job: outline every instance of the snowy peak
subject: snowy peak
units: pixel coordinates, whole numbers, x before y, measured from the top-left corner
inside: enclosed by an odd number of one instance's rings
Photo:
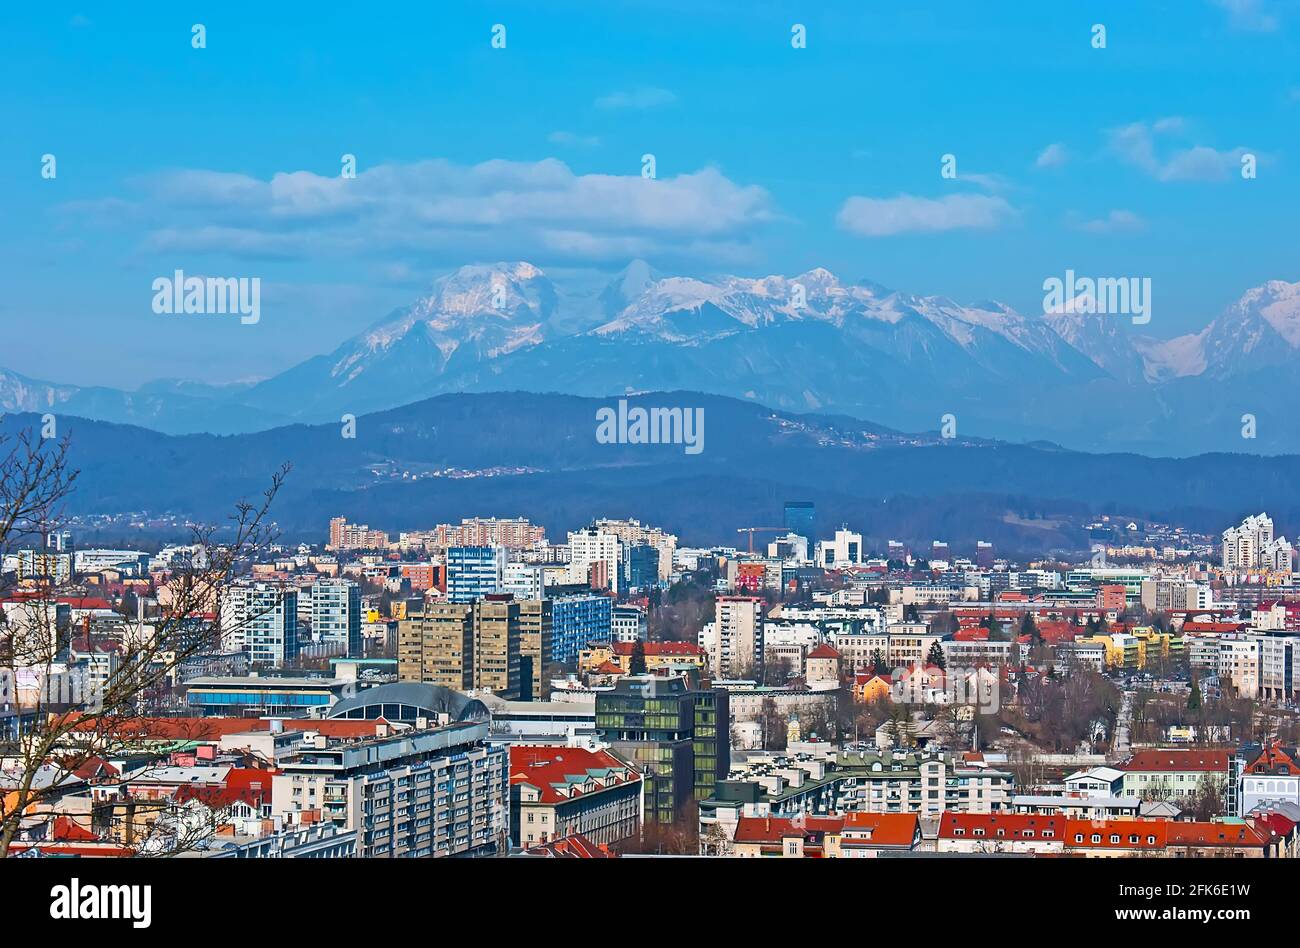
[[[1206,374],[1219,379],[1246,374],[1292,361],[1295,349],[1300,347],[1300,284],[1274,280],[1248,290],[1205,330],[1202,346]]]

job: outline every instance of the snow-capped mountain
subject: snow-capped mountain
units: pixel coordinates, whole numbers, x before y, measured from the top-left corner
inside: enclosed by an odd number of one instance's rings
[[[1201,332],[1163,340],[1143,334],[1126,319],[1072,312],[1024,315],[998,302],[963,304],[948,298],[901,293],[864,281],[851,283],[820,267],[794,276],[702,278],[658,273],[643,261],[634,261],[604,285],[556,286],[542,270],[526,261],[466,266],[436,280],[427,293],[336,348],[257,384],[216,390],[172,384],[128,393],[54,385],[0,372],[0,409],[21,410],[55,402],[90,417],[133,421],[166,430],[245,430],[293,420],[316,421],[393,407],[441,393],[516,390],[602,396],[630,391],[687,390],[751,399],[778,409],[832,411],[906,430],[931,430],[952,413],[963,433],[1010,439],[1047,439],[1072,447],[1182,453],[1210,450],[1300,451],[1300,432],[1292,432],[1284,402],[1249,395],[1300,381],[1300,283],[1273,281],[1250,290]],[[1263,443],[1240,444],[1241,413],[1257,414]]]

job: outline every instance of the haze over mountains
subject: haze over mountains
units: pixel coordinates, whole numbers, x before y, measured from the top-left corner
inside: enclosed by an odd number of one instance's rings
[[[318,539],[329,517],[342,513],[394,533],[468,516],[527,516],[557,538],[599,516],[634,516],[675,531],[688,543],[743,543],[736,527],[779,523],[781,504],[793,498],[815,502],[822,536],[847,522],[882,549],[887,538],[927,545],[935,537],[949,539],[961,553],[971,553],[975,539],[991,540],[1004,554],[1086,550],[1083,522],[1098,513],[1175,522],[1214,533],[1252,511],[1267,509],[1283,524],[1300,519],[1294,486],[1300,476],[1300,457],[1261,458],[1242,455],[1205,455],[1190,459],[1156,459],[1124,454],[1086,454],[1050,447],[907,435],[845,417],[772,411],[752,402],[683,391],[629,397],[633,406],[701,408],[705,417],[703,452],[689,455],[680,444],[601,444],[595,437],[597,409],[617,400],[519,393],[449,394],[356,418],[354,439],[342,437],[338,422],[230,436],[167,435],[137,427],[64,417],[58,432],[71,438],[71,463],[81,471],[68,512],[86,514],[144,511],[220,523],[239,499],[256,497],[282,462],[294,464],[273,512],[287,539]],[[9,414],[0,419],[0,435],[39,425],[39,415]],[[104,540],[137,542],[134,532]]]
[[[0,410],[55,412],[141,425],[169,433],[258,431],[291,421],[319,422],[396,407],[440,393],[516,390],[602,396],[632,391],[689,390],[732,396],[787,411],[840,413],[905,430],[935,430],[952,413],[961,433],[1017,441],[1048,440],[1073,448],[1181,455],[1210,451],[1269,453],[1300,451],[1300,431],[1288,423],[1289,405],[1276,395],[1295,386],[1300,345],[1300,283],[1273,281],[1251,289],[1200,332],[1164,341],[1145,335],[1124,316],[1023,314],[996,302],[964,305],[942,297],[908,295],[865,282],[847,283],[822,268],[789,277],[699,279],[662,275],[636,260],[597,294],[580,301],[528,262],[464,267],[435,281],[430,292],[333,349],[256,384],[221,387],[174,381],[153,382],[134,392],[40,381],[0,369]],[[1242,439],[1242,414],[1255,415],[1257,438]],[[1159,287],[1155,286],[1153,324],[1160,321]]]

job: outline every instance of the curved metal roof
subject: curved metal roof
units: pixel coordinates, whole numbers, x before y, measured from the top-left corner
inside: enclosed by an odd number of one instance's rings
[[[447,714],[452,721],[488,721],[491,714],[484,702],[444,686],[415,682],[399,682],[364,690],[355,696],[336,703],[328,712],[328,718],[371,719],[382,717],[388,720],[412,724],[417,717],[437,718],[441,714]]]

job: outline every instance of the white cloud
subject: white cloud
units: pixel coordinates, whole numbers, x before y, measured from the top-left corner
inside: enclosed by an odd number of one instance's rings
[[[1040,152],[1035,161],[1035,167],[1041,169],[1057,168],[1066,164],[1069,158],[1068,152],[1061,143],[1051,143]]]
[[[1180,118],[1166,118],[1151,124],[1139,122],[1108,131],[1109,148],[1122,160],[1161,181],[1198,180],[1203,181],[1224,180],[1240,167],[1241,159],[1248,149],[1240,146],[1231,150],[1217,150],[1208,146],[1177,147],[1172,149],[1159,147],[1159,138],[1182,133],[1186,125]]]
[[[1011,182],[1004,176],[996,173],[979,173],[961,172],[955,181],[973,184],[988,191],[995,192],[1008,190],[1011,186]]]
[[[861,236],[889,236],[894,234],[937,232],[961,229],[988,229],[996,227],[1006,218],[1014,214],[1014,210],[1003,198],[986,195],[951,195],[937,199],[901,194],[893,198],[849,197],[839,212],[837,222],[842,229]]]
[[[598,108],[610,110],[643,110],[671,104],[678,98],[672,91],[656,87],[639,87],[629,91],[616,91],[596,99],[594,104]]]
[[[116,224],[141,228],[143,246],[148,250],[220,253],[267,259],[407,255],[420,259],[529,258],[547,249],[550,259],[582,263],[689,252],[705,260],[734,261],[775,215],[769,194],[761,187],[736,184],[712,167],[670,178],[644,179],[638,175],[577,174],[556,158],[535,162],[495,160],[465,166],[439,159],[407,164],[383,164],[361,171],[355,179],[327,177],[306,171],[280,172],[265,180],[247,175],[201,170],[172,171],[132,182],[144,195],[133,204],[133,218]],[[86,204],[64,208],[65,214],[105,222],[105,207]]]
[[[1133,212],[1122,209],[1116,209],[1101,218],[1085,220],[1078,224],[1079,229],[1092,233],[1100,233],[1137,232],[1146,229],[1146,222],[1139,216]]]
[[[1272,32],[1278,29],[1278,19],[1271,11],[1271,5],[1261,0],[1211,0],[1212,4],[1228,12],[1231,25],[1236,29],[1255,32]]]

